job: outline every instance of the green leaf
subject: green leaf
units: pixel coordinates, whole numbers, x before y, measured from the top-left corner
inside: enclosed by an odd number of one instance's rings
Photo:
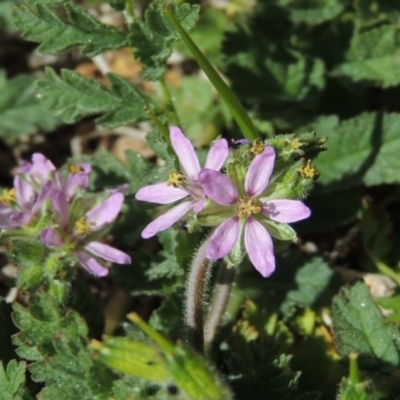
[[[41,43],[39,49],[42,53],[55,55],[72,47],[77,46],[82,46],[82,53],[89,57],[92,57],[103,52],[124,47],[128,44],[126,33],[111,26],[100,23],[85,10],[70,3],[65,3],[56,2],[54,4],[19,5],[13,8],[14,23],[22,32],[23,37],[29,40]]]
[[[317,58],[311,58],[278,43],[274,43],[270,38],[262,34],[264,25],[257,31],[249,32],[243,28],[238,28],[233,32],[227,33],[223,48],[226,58],[226,66],[225,71],[232,84],[233,90],[244,103],[248,107],[256,113],[258,117],[274,122],[285,129],[304,124],[312,117],[320,95],[325,86],[325,67],[323,61]]]
[[[99,115],[103,115],[95,120],[100,124],[109,128],[129,124],[137,123],[149,119],[143,107],[150,104],[148,99],[147,99],[125,79],[117,75],[109,74],[107,76],[111,84],[111,88],[106,88],[96,80],[91,78],[86,78],[75,72],[66,69],[61,71],[61,76],[58,76],[52,68],[46,68],[46,79],[38,82],[37,91],[40,98],[44,105],[56,115],[61,117],[67,123],[73,123],[84,117],[101,114]]]
[[[21,357],[33,362],[28,367],[34,381],[45,383],[44,387],[39,396],[44,400],[64,399],[101,400],[106,400],[112,385],[113,375],[103,365],[90,357],[90,352],[87,346],[87,326],[77,312],[63,308],[59,308],[52,298],[44,292],[38,292],[30,301],[29,309],[15,303],[13,319],[15,324],[22,331],[13,337],[14,344],[18,347],[17,354]]]
[[[4,367],[2,362],[0,360],[0,400],[22,400],[22,396],[24,388],[25,381],[25,377],[26,365],[23,361],[18,363],[16,360],[13,360],[8,363],[6,370]]]
[[[400,6],[397,2],[390,0],[354,0],[353,5],[357,15],[357,19],[365,25],[371,25],[376,24],[380,22],[385,22],[389,21],[395,23],[397,22],[400,14]]]
[[[350,288],[344,288],[334,299],[332,309],[334,326],[335,338],[337,349],[341,357],[346,357],[352,352],[359,354],[358,361],[361,369],[375,370],[380,368],[385,371],[390,371],[399,368],[400,358],[398,349],[400,344],[400,335],[396,327],[390,324],[385,324],[381,313],[369,293],[368,287],[364,284],[359,282]]]
[[[326,305],[330,302],[332,296],[335,292],[335,286],[338,288],[339,281],[337,276],[324,260],[320,258],[314,258],[298,270],[295,276],[295,281],[298,289],[288,291],[285,299],[281,306],[281,308],[286,317],[290,316],[296,308],[319,307]]]
[[[159,347],[164,357],[164,364],[175,384],[186,394],[189,399],[197,400],[228,400],[232,398],[230,392],[208,365],[203,357],[192,349],[182,344],[174,345],[154,330],[151,326],[147,324],[136,314],[131,314],[127,316],[141,328]]]
[[[93,341],[90,346],[96,350],[98,359],[110,367],[131,376],[149,380],[155,382],[165,382],[169,380],[170,376],[168,369],[165,366],[163,358],[161,356],[160,351],[156,346],[134,341],[128,338],[121,338],[105,337],[104,343]]]
[[[0,70],[0,136],[7,141],[12,141],[24,135],[31,135],[40,131],[45,132],[50,132],[57,126],[58,122],[50,113],[43,108],[34,95],[34,84],[36,80],[33,76],[24,75],[20,75],[7,81],[4,71]]]
[[[329,135],[329,139],[327,143],[328,150],[319,156],[316,165],[321,174],[318,183],[323,185],[324,190],[337,190],[364,184],[368,186],[397,183],[400,181],[400,159],[398,155],[400,151],[400,138],[398,134],[400,127],[400,113],[364,113],[356,117],[340,122],[336,116],[328,116],[320,117],[311,127],[321,136]],[[310,130],[310,125],[306,130]]]
[[[307,0],[303,1],[293,0],[280,0],[279,4],[287,10],[290,14],[290,18],[295,24],[299,24],[303,23],[309,25],[316,25],[332,19],[338,16],[343,10],[345,8],[346,2],[342,0]]]
[[[350,78],[353,82],[364,82],[370,84],[372,83],[384,88],[396,86],[400,83],[400,78],[398,72],[400,65],[400,54],[399,50],[400,40],[400,31],[396,26],[390,25],[384,25],[367,31],[355,34],[351,41],[350,48],[346,55],[346,61],[339,65],[331,72],[335,76],[342,76]]]
[[[172,52],[170,47],[171,43],[178,41],[180,37],[165,14],[162,1],[156,0],[150,4],[145,14],[145,22],[138,19],[133,22],[130,27],[129,43],[134,49],[134,54],[144,65],[142,75],[147,79],[151,81],[159,80],[163,76],[166,71],[166,62]],[[186,3],[180,4],[172,4],[168,5],[175,16],[185,29],[189,30],[193,28],[198,18],[199,8],[197,5],[191,5]]]

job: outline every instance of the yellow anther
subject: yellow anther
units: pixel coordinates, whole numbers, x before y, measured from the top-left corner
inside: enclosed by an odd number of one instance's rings
[[[290,147],[291,150],[298,150],[303,144],[298,138],[294,138],[291,142],[289,147]]]
[[[261,212],[262,211],[262,207],[258,204],[258,202],[257,198],[247,198],[243,196],[239,198],[239,201],[237,205],[237,212],[239,217],[247,217],[252,215],[253,214],[257,214]]]
[[[8,206],[10,206],[11,203],[15,203],[16,201],[16,192],[15,188],[11,188],[13,189],[4,189],[1,196],[0,197],[0,201],[3,205]]]
[[[305,166],[299,170],[300,174],[303,178],[308,178],[313,179],[316,175],[316,171],[312,165],[311,164],[311,160],[308,160],[306,166]]]
[[[71,174],[76,174],[82,172],[82,168],[78,165],[69,165],[68,169]]]
[[[183,185],[185,181],[185,176],[180,172],[171,171],[170,173],[169,171],[169,178],[167,184],[169,186],[178,187]]]
[[[252,146],[249,151],[249,152],[255,156],[259,154],[263,151],[265,147],[262,141],[263,140],[257,139],[253,141]]]
[[[84,216],[78,220],[75,224],[75,229],[76,233],[80,235],[89,234],[92,232],[92,228],[97,225],[96,224],[96,223],[92,221],[93,222],[88,223],[86,216]]]

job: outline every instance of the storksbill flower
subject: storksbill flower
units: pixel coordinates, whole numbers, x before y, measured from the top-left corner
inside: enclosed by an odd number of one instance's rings
[[[123,252],[106,244],[102,243],[98,241],[107,231],[116,218],[122,206],[125,196],[121,193],[115,193],[99,204],[94,207],[79,218],[74,215],[74,211],[71,212],[67,199],[63,191],[55,191],[53,197],[53,202],[59,221],[59,228],[47,228],[42,231],[40,238],[45,245],[57,247],[62,247],[68,252],[73,252],[83,267],[91,273],[97,276],[104,276],[108,274],[108,269],[101,263],[100,259],[120,264],[130,264],[131,260],[130,256]]]
[[[254,158],[250,165],[244,180],[244,188],[237,188],[228,177],[217,171],[205,168],[199,175],[199,181],[203,188],[207,197],[222,206],[229,207],[231,211],[223,222],[216,229],[210,238],[206,251],[206,256],[212,260],[223,258],[230,253],[237,244],[241,245],[242,241],[250,260],[256,269],[265,277],[270,276],[275,268],[275,260],[271,235],[276,228],[274,221],[283,224],[294,222],[307,218],[311,214],[310,209],[299,200],[279,199],[266,199],[263,195],[269,183],[274,166],[275,156],[274,148],[268,146]]]
[[[183,202],[177,205],[153,221],[142,231],[142,238],[149,238],[170,227],[192,209],[196,214],[203,209],[206,198],[204,190],[198,179],[201,169],[194,149],[190,141],[186,138],[178,127],[171,127],[170,132],[171,143],[182,167],[182,171],[170,171],[168,182],[163,182],[147,186],[140,189],[136,194],[136,199],[159,204],[169,204],[185,198],[189,197],[188,201]],[[221,139],[216,141],[209,151],[205,164],[205,168],[216,172],[221,169],[228,155],[228,145],[226,139]]]

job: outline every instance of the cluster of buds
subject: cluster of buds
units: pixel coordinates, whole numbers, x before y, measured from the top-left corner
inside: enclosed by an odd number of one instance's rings
[[[104,261],[108,261],[121,264],[128,264],[132,261],[129,256],[123,252],[99,241],[107,234],[121,209],[124,199],[122,188],[94,195],[86,193],[89,183],[91,168],[90,164],[84,163],[69,166],[69,172],[65,178],[46,157],[36,152],[32,157],[32,162],[25,162],[17,169],[13,189],[5,189],[0,197],[0,218],[1,238],[7,237],[12,242],[14,238],[29,237],[39,239],[45,248],[56,248],[67,257],[77,259],[82,266],[91,273],[97,276],[104,276],[109,272]]]
[[[142,238],[149,238],[170,227],[179,220],[184,219],[187,228],[191,231],[203,226],[214,227],[208,240],[206,255],[211,261],[226,257],[229,265],[237,265],[246,253],[256,269],[265,277],[271,275],[275,267],[272,237],[283,240],[296,240],[296,233],[288,224],[310,217],[310,209],[298,199],[304,198],[312,186],[317,174],[311,161],[298,156],[306,156],[307,150],[314,155],[323,150],[323,141],[309,135],[303,140],[294,136],[277,138],[267,141],[256,140],[253,144],[246,140],[237,141],[235,149],[229,149],[228,142],[224,139],[217,140],[211,147],[206,160],[204,168],[201,168],[192,144],[177,127],[172,127],[170,131],[171,144],[180,162],[181,170],[170,172],[168,181],[143,187],[136,193],[136,199],[159,204],[169,204],[185,199],[149,224],[142,232]],[[298,150],[303,146],[305,150]]]

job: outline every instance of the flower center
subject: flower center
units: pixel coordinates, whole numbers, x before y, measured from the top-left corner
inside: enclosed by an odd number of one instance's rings
[[[89,234],[92,232],[92,228],[97,225],[93,221],[89,223],[87,220],[86,216],[84,216],[78,220],[75,224],[75,230],[77,234],[81,235],[85,234]]]
[[[262,207],[258,204],[258,201],[256,197],[247,198],[245,196],[239,197],[237,205],[237,213],[240,218],[247,217],[251,216],[253,214],[257,214],[261,212],[262,211]]]
[[[82,168],[78,165],[69,165],[68,169],[71,174],[76,174],[82,172]]]
[[[315,177],[316,175],[316,171],[311,164],[311,160],[308,160],[306,166],[300,169],[299,171],[300,175],[304,178],[309,178],[311,179]]]
[[[185,182],[185,177],[183,173],[182,172],[178,172],[172,171],[170,172],[169,173],[169,178],[167,184],[168,186],[172,186],[176,188],[183,185]]]
[[[257,139],[252,143],[252,145],[249,151],[251,154],[255,156],[263,152],[263,151],[265,147],[262,141],[263,140]]]
[[[16,201],[16,192],[15,188],[11,188],[13,189],[4,189],[1,196],[0,197],[0,201],[3,205],[8,206],[10,206],[11,203],[15,203]]]

